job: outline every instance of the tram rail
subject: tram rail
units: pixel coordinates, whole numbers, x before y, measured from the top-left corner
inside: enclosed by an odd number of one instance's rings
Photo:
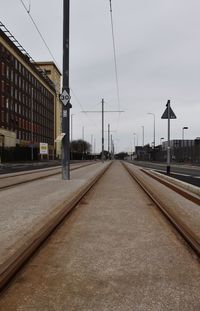
[[[190,245],[200,259],[200,236],[199,236],[183,221],[178,217],[176,213],[169,209],[165,203],[160,199],[155,194],[151,189],[151,185],[150,185],[146,183],[140,178],[129,168],[126,163],[122,161],[123,165],[130,175],[141,187],[152,200],[163,214],[165,215],[170,222],[177,230],[188,244]],[[184,190],[183,190],[176,186],[165,181],[163,181],[163,179],[153,175],[143,169],[140,170],[160,183],[171,189],[182,196],[188,200],[189,200],[200,206],[200,199],[194,195],[191,194]]]
[[[0,176],[0,191],[16,186],[26,183],[31,182],[42,179],[61,174],[61,166],[57,166],[57,167],[46,168],[40,169],[17,173],[12,174],[8,176],[7,175]],[[75,167],[71,167],[70,170],[72,171],[88,166],[93,165],[97,162],[89,162],[91,163],[77,164],[73,164],[73,166],[76,165]]]

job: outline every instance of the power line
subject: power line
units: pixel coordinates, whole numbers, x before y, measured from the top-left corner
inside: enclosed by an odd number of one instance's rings
[[[55,63],[59,69],[59,66],[55,58],[47,44],[44,38],[37,25],[30,13],[30,5],[29,3],[29,8],[28,10],[26,6],[23,1],[24,0],[20,0],[21,3],[28,14],[37,31],[46,47]]]
[[[116,52],[116,48],[114,32],[113,18],[112,11],[112,0],[108,0],[110,1],[110,12],[111,22],[112,38],[113,48],[114,60],[115,72],[116,84],[117,96],[118,106],[118,110],[120,110],[120,104],[119,87],[119,83],[118,76],[117,63]]]

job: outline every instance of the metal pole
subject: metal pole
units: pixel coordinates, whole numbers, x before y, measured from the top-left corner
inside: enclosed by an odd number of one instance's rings
[[[144,126],[142,126],[142,145],[144,148]]]
[[[71,114],[71,143],[73,139],[73,118],[74,114]]]
[[[91,134],[91,153],[92,155],[93,147],[93,134]]]
[[[182,128],[182,140],[184,140],[184,128]]]
[[[96,139],[94,139],[94,158],[96,161]]]
[[[167,155],[167,174],[170,175],[170,101],[169,99],[167,103],[168,119],[168,140]]]
[[[33,154],[33,88],[32,86],[32,91],[31,106],[31,159],[33,162],[33,157],[34,159]]]
[[[84,140],[84,126],[82,126],[82,140]]]
[[[110,149],[111,155],[111,160],[113,157],[113,147],[112,134],[111,135],[111,141],[110,139],[111,143],[111,147]]]
[[[102,99],[102,162],[104,162],[104,99]]]
[[[155,143],[156,145],[155,138],[155,114],[153,114],[154,120],[154,150],[155,148]]]
[[[110,124],[108,124],[108,155],[110,159],[110,154],[109,156],[110,150]]]
[[[69,82],[69,37],[70,15],[70,0],[63,0],[63,81],[62,92],[66,91],[69,96],[70,96]],[[65,135],[62,140],[62,179],[65,180],[69,180],[70,178],[70,149],[69,140],[70,118],[70,112],[71,104],[68,102],[65,106],[63,103],[62,112],[62,132],[66,134]]]

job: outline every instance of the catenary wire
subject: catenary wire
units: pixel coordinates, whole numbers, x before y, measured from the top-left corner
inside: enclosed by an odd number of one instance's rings
[[[117,94],[118,110],[120,111],[120,95],[119,86],[118,71],[117,62],[116,51],[116,47],[114,31],[113,14],[112,4],[112,0],[109,0],[110,6],[110,10],[111,26],[112,36],[113,50],[114,62],[115,72],[116,88]],[[118,132],[120,120],[121,113],[119,112],[117,120],[116,134],[118,138]]]
[[[113,1],[109,0],[110,2],[110,12],[111,22],[112,38],[113,47],[114,61],[115,70],[116,86],[117,94],[118,108],[120,111],[120,102],[119,87],[119,83],[118,74],[117,63],[116,50],[116,46],[114,32],[114,27],[112,11],[112,2]]]
[[[59,66],[55,58],[47,44],[44,38],[44,37],[40,31],[36,23],[30,13],[30,7],[29,5],[29,9],[27,9],[25,4],[24,4],[23,0],[20,0],[21,3],[28,14],[37,31],[46,47],[51,56],[58,68],[59,68]]]

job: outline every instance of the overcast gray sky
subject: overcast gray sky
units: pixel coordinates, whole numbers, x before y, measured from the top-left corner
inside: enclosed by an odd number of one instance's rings
[[[120,94],[120,108],[125,111],[121,115],[118,127],[118,113],[106,114],[105,119],[106,126],[110,122],[113,134],[117,151],[130,151],[133,144],[133,132],[138,134],[138,143],[142,144],[142,125],[145,130],[145,143],[151,143],[153,139],[153,116],[146,113],[151,112],[156,114],[156,143],[158,144],[161,137],[167,138],[167,120],[161,120],[161,116],[165,109],[166,102],[170,98],[172,108],[177,116],[176,120],[171,120],[171,139],[181,139],[183,125],[190,127],[185,132],[185,139],[193,139],[200,135],[200,8],[200,0],[194,0],[112,0]],[[70,85],[77,98],[72,95],[72,106],[71,113],[75,114],[73,118],[73,139],[82,138],[82,125],[85,130],[85,139],[91,142],[91,133],[96,139],[96,148],[100,151],[101,135],[101,119],[100,114],[83,114],[80,110],[101,110],[101,98],[105,98],[105,110],[118,110],[114,68],[109,4],[109,0],[71,0],[71,7],[70,74]],[[29,53],[36,61],[52,60],[47,49],[40,38],[20,0],[0,0],[1,20]],[[57,61],[60,69],[62,69],[62,0],[31,0],[31,13]],[[24,4],[29,4],[30,0],[24,0]],[[107,150],[107,139],[105,145]]]

